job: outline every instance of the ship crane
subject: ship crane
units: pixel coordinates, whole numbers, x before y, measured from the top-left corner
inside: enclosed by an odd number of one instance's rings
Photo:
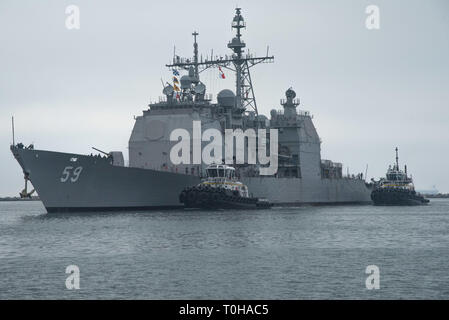
[[[176,69],[189,70],[190,66],[194,68],[194,77],[199,80],[199,74],[204,71],[212,67],[222,67],[235,73],[236,77],[236,103],[235,108],[237,112],[241,113],[246,112],[248,108],[252,108],[257,117],[258,111],[250,71],[251,68],[258,64],[263,62],[271,64],[274,60],[274,56],[269,56],[267,47],[267,55],[257,57],[248,53],[244,55],[244,49],[246,45],[242,39],[241,29],[247,28],[243,17],[241,14],[241,8],[236,8],[236,13],[232,22],[232,28],[236,30],[236,35],[227,45],[233,52],[232,56],[219,57],[211,55],[210,59],[198,60],[198,45],[197,40],[198,32],[191,33],[194,37],[194,56],[193,60],[182,58],[174,54],[172,63],[165,65],[169,68]]]

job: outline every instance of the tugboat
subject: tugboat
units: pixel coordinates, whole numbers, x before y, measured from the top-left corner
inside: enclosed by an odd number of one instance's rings
[[[185,188],[179,196],[179,200],[187,208],[227,209],[236,209],[240,208],[245,209],[268,208],[272,206],[270,202],[263,198],[255,198],[250,196],[247,186],[236,180],[235,168],[224,164],[211,164],[206,169],[206,178],[199,184],[195,186]]]
[[[393,167],[389,166],[386,177],[379,180],[376,184],[374,189],[371,194],[371,198],[375,205],[421,205],[429,203],[429,200],[424,198],[424,197],[416,192],[413,183],[412,177],[407,175],[407,167],[405,164],[404,171],[400,170],[398,159],[398,148],[396,148],[396,162]]]

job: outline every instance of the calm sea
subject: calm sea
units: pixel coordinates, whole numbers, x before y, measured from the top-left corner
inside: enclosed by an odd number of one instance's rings
[[[0,299],[87,299],[320,299],[445,299],[449,298],[449,199],[434,199],[429,206],[410,207],[334,206],[283,208],[255,211],[203,211],[189,210],[113,213],[46,214],[41,202],[0,202]],[[80,290],[67,290],[65,283],[68,276],[65,272],[68,265],[77,265],[80,271]],[[368,265],[376,265],[379,269],[380,289],[368,290],[364,282],[368,276],[365,272]]]

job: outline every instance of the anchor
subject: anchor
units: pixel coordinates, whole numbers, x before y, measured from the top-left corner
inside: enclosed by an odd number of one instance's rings
[[[24,175],[25,184],[25,188],[19,193],[21,199],[26,198],[27,198],[31,199],[32,195],[35,191],[35,189],[34,189],[29,192],[27,190],[27,186],[29,179],[29,173],[25,172]]]

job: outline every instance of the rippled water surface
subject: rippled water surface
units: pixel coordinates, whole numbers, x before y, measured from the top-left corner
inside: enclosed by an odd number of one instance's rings
[[[0,202],[0,299],[83,299],[87,298],[102,299],[315,299],[390,299],[394,298],[419,299],[449,299],[449,199],[434,199],[429,206],[410,207],[334,206],[283,208],[255,211],[204,211],[190,210],[107,213],[46,214],[41,202]],[[380,271],[380,290],[367,290],[365,285],[367,265],[377,265]],[[80,268],[80,290],[66,290],[66,267],[73,264]]]

